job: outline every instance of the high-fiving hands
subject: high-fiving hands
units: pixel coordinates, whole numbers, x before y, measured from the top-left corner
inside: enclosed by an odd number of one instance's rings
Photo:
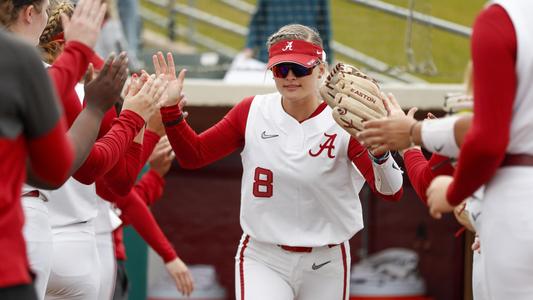
[[[95,46],[97,40],[101,30],[102,22],[103,22],[107,7],[107,3],[101,3],[101,0],[80,0],[74,10],[73,14],[70,18],[66,15],[62,13],[61,18],[64,31],[64,36],[66,41],[76,41],[82,43],[91,48]]]
[[[162,106],[172,106],[181,103],[185,97],[183,93],[183,88],[185,77],[187,70],[183,68],[176,77],[176,70],[172,54],[167,52],[166,61],[162,52],[158,52],[157,54],[152,56],[155,71],[157,76],[162,75],[164,79],[168,81],[168,90],[167,92],[168,96],[166,100],[162,103]]]
[[[141,76],[132,78],[126,94],[122,108],[122,110],[131,110],[139,115],[147,122],[150,118],[161,106],[167,97],[167,93],[168,81],[164,79],[162,75],[158,76],[152,75],[148,75],[147,73],[143,72]]]
[[[84,88],[85,90],[85,99],[88,107],[92,107],[104,115],[120,98],[120,94],[128,75],[128,70],[127,66],[128,60],[126,53],[122,52],[117,58],[113,53],[109,56],[99,74],[95,76],[93,66],[89,64],[89,69],[85,78]]]

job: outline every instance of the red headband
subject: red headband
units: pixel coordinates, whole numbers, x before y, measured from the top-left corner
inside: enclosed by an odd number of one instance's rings
[[[278,64],[286,62],[295,63],[307,67],[316,65],[318,61],[320,61],[323,56],[323,49],[319,46],[303,40],[283,40],[272,45],[269,50],[269,59],[267,68],[269,69]]]

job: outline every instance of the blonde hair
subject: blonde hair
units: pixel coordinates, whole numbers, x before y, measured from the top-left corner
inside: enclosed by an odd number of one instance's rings
[[[287,40],[303,40],[319,46],[323,49],[323,42],[318,32],[311,28],[304,25],[298,24],[290,24],[282,27],[276,32],[269,37],[266,44],[268,49],[274,44],[280,41]]]
[[[470,96],[473,95],[473,64],[471,60],[470,60],[467,65],[464,76],[465,89],[465,93]]]
[[[61,17],[61,13],[71,17],[74,10],[73,4],[67,0],[51,0],[50,4],[49,15],[46,27],[40,37],[38,48],[42,50],[42,54],[43,58],[47,63],[52,64],[62,51],[64,42],[65,41],[55,40],[59,34],[63,32]]]

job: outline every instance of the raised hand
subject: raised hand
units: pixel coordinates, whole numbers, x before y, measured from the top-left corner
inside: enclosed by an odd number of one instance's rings
[[[127,69],[128,59],[126,53],[122,52],[116,59],[113,53],[107,59],[100,73],[94,79],[94,70],[91,64],[85,80],[84,88],[85,90],[85,97],[88,107],[92,107],[103,113],[107,112],[120,98],[120,94],[128,75],[128,67]]]
[[[175,155],[173,151],[167,136],[163,136],[156,146],[149,158],[149,162],[151,169],[158,173],[162,177],[166,175],[170,168],[175,157]]]
[[[162,52],[158,52],[157,54],[152,56],[155,71],[157,76],[163,75],[165,80],[169,81],[168,92],[167,91],[168,96],[166,100],[161,106],[172,106],[177,104],[181,102],[184,98],[183,89],[184,81],[187,69],[182,69],[177,77],[172,54],[167,52],[167,57],[166,62]]]
[[[166,90],[169,83],[160,76],[156,77],[155,75],[149,76],[146,74],[142,74],[141,77],[131,82],[122,108],[124,110],[130,110],[140,115],[147,122],[154,112],[161,107],[160,101],[164,101],[167,97]]]
[[[183,295],[188,296],[193,292],[194,288],[194,283],[191,275],[187,267],[181,259],[177,258],[165,264],[167,271],[171,276],[174,280],[177,288]]]
[[[411,108],[406,116],[393,116],[382,119],[368,121],[363,124],[364,129],[356,135],[357,139],[365,146],[372,148],[372,151],[379,153],[383,153],[387,151],[395,151],[405,149],[411,147],[413,129],[417,122],[414,117],[417,108]]]
[[[84,44],[93,49],[95,45],[101,30],[101,26],[106,12],[107,4],[101,2],[101,0],[80,0],[75,9],[71,18],[64,14],[61,15],[62,23],[64,30],[64,36],[66,41],[76,41]]]
[[[390,117],[402,117],[406,115],[398,102],[392,93],[388,93],[386,94],[382,92],[381,94],[385,108],[387,111],[387,116]]]

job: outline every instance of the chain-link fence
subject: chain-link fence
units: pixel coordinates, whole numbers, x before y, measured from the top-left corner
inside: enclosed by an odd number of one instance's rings
[[[192,46],[196,54],[208,51],[217,53],[221,57],[215,65],[197,67],[199,77],[218,77],[229,67],[231,60],[245,49],[251,49],[258,60],[265,60],[265,39],[282,25],[288,23],[302,23],[318,30],[326,43],[325,48],[331,58],[360,66],[372,73],[381,81],[414,83],[419,82],[462,82],[464,68],[469,58],[469,45],[470,25],[485,0],[474,0],[466,2],[455,0],[442,1],[434,0],[390,0],[386,1],[370,0],[256,0],[142,0],[142,14],[146,30],[154,31],[176,42]],[[216,69],[217,75],[208,75],[211,69]]]

